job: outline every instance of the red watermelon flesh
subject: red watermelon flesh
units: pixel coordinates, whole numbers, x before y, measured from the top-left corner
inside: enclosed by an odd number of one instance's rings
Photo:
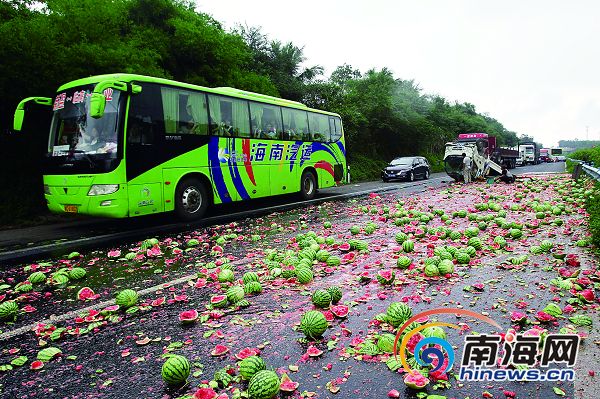
[[[341,251],[348,251],[352,248],[351,247],[348,243],[344,243],[340,245],[339,245],[338,249]]]
[[[287,374],[288,373],[284,373],[281,378],[280,389],[281,391],[286,392],[291,392],[295,391],[298,387],[300,383],[292,381]]]
[[[77,296],[78,300],[83,300],[96,299],[97,297],[93,290],[91,288],[87,287],[83,287],[78,291]]]
[[[198,317],[198,312],[195,309],[184,311],[180,313],[179,318],[180,322],[185,323],[192,323],[196,321]]]
[[[336,317],[340,318],[344,318],[348,315],[349,311],[349,307],[345,305],[334,305],[336,306],[331,306],[330,310]]]
[[[383,270],[378,272],[379,276],[380,276],[386,280],[388,280],[388,281],[392,278],[392,274],[390,270]]]
[[[216,346],[211,353],[212,356],[220,356],[226,354],[228,351],[229,353],[229,348],[223,345],[216,345]]]
[[[253,356],[259,355],[260,352],[257,349],[253,348],[244,348],[239,352],[235,355],[237,359],[242,360],[248,357]]]
[[[323,353],[323,351],[311,345],[307,350],[307,355],[311,357],[318,357],[322,355]]]

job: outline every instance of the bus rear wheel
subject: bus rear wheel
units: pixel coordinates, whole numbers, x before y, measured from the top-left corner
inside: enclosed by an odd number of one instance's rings
[[[179,219],[186,221],[193,221],[198,220],[203,216],[207,209],[209,204],[208,194],[205,186],[199,179],[193,178],[186,178],[180,182],[176,190],[175,197],[175,210]]]
[[[310,200],[314,198],[316,194],[317,188],[316,180],[315,176],[312,172],[306,171],[301,175],[300,190],[301,197],[305,200]]]

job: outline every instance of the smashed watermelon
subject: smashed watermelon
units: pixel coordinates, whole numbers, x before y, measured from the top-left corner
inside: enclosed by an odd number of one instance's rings
[[[180,322],[184,324],[189,324],[194,322],[198,319],[199,313],[195,310],[194,309],[190,310],[184,311],[180,313],[179,318]]]
[[[223,345],[216,345],[214,349],[211,351],[211,355],[214,356],[221,356],[229,352],[229,348]]]
[[[299,383],[297,382],[292,381],[287,374],[288,373],[284,373],[281,378],[280,386],[280,390],[284,392],[292,392],[296,390],[299,386]]]
[[[346,318],[349,312],[349,307],[345,305],[333,305],[330,307],[330,311],[334,314],[333,315],[339,318]]]
[[[425,377],[417,371],[414,370],[406,374],[404,378],[404,382],[407,387],[412,389],[419,390],[424,388],[429,383],[429,379]]]

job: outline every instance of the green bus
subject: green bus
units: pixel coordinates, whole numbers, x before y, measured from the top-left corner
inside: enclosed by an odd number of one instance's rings
[[[336,114],[309,108],[301,103],[227,87],[209,88],[159,78],[130,74],[110,74],[90,77],[70,82],[60,87],[55,98],[29,97],[20,102],[15,112],[14,131],[21,131],[26,104],[31,102],[52,107],[53,115],[43,173],[45,197],[50,210],[57,213],[68,212],[119,218],[173,211],[183,220],[199,220],[210,205],[289,193],[300,193],[304,199],[312,199],[318,189],[333,186],[346,178],[346,153],[341,118]]]

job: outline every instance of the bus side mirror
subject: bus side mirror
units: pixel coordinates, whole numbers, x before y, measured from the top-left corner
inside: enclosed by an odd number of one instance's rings
[[[104,94],[93,92],[90,101],[90,107],[89,114],[92,118],[97,119],[101,118],[104,114],[105,109],[106,101]]]
[[[13,131],[17,132],[21,131],[25,115],[25,104],[32,101],[37,104],[47,106],[52,106],[52,99],[45,97],[29,97],[22,100],[18,105],[16,109],[14,114],[13,125]]]
[[[16,109],[15,111],[13,123],[13,130],[17,132],[21,131],[25,113],[24,109]]]

